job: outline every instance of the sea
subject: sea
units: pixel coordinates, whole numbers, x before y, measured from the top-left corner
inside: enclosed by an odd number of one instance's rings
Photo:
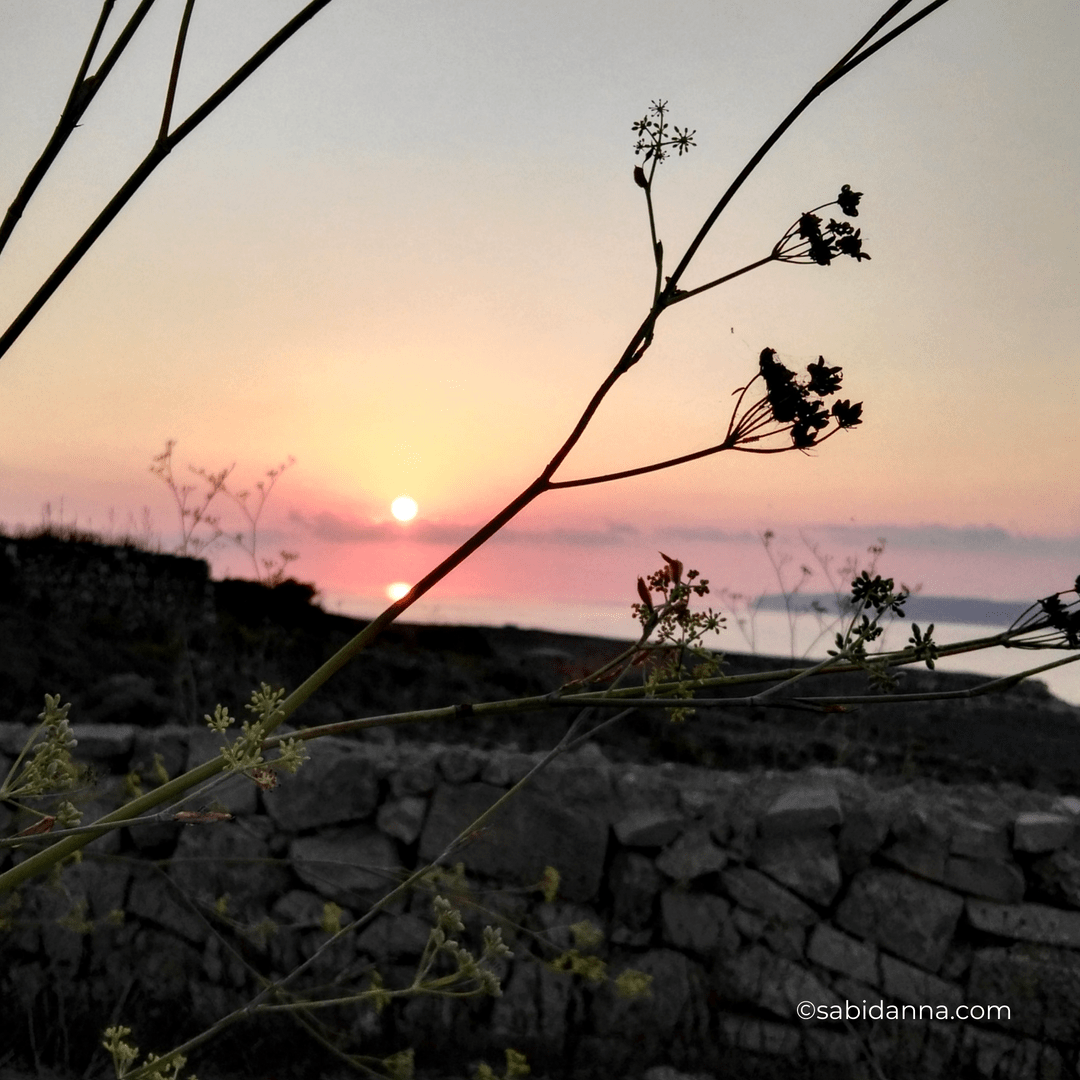
[[[624,602],[594,601],[550,603],[543,600],[444,597],[432,600],[423,598],[411,607],[405,622],[461,625],[512,626],[633,641],[638,627]],[[725,626],[702,644],[722,652],[752,654],[773,658],[818,660],[825,658],[838,628],[833,597],[802,597],[803,610],[787,613],[782,596],[758,598],[753,608],[725,610]],[[908,646],[913,618],[923,631],[933,622],[935,642],[945,645],[985,638],[1004,630],[1022,613],[1025,605],[979,599],[917,596],[909,600],[905,618],[893,618],[869,651],[895,651]],[[1080,707],[1080,650],[1002,648],[998,647],[937,659],[937,670],[978,673],[993,679],[1064,660],[1068,662],[1030,677],[1041,680],[1058,699]],[[327,592],[318,600],[326,610],[359,618],[371,618],[386,606],[385,599]],[[804,609],[816,599],[826,614]]]

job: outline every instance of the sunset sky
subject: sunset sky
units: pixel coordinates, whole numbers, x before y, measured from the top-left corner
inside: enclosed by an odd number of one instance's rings
[[[655,187],[659,232],[672,267],[726,186],[780,119],[887,6],[883,0],[703,0],[507,3],[503,0],[335,0],[169,157],[0,363],[0,520],[9,528],[54,517],[122,534],[147,508],[165,550],[178,543],[176,507],[148,466],[173,438],[175,472],[235,464],[238,487],[294,456],[267,503],[259,534],[264,552],[297,551],[293,574],[320,586],[329,608],[374,615],[393,582],[414,582],[529,483],[549,460],[647,312],[653,276],[644,194],[633,183],[633,124],[657,97],[669,100],[673,123],[696,129],[697,148],[660,166]],[[1075,247],[1080,212],[1080,8],[1074,0],[954,0],[818,99],[777,146],[721,219],[682,283],[688,289],[764,256],[798,214],[833,198],[845,182],[865,194],[858,221],[871,262],[766,267],[670,310],[648,355],[617,387],[557,479],[615,471],[695,451],[723,438],[734,391],[754,375],[763,346],[800,371],[820,355],[845,371],[841,397],[864,402],[865,423],[807,454],[726,454],[629,481],[544,495],[414,610],[416,617],[464,619],[626,632],[636,576],[657,568],[661,548],[729,589],[776,591],[758,535],[773,528],[793,570],[810,559],[799,533],[839,562],[885,536],[880,569],[933,595],[1029,599],[1068,587],[1080,570],[1079,317]],[[181,1],[160,0],[33,201],[0,260],[0,317],[6,325],[149,148],[157,128]],[[87,0],[0,0],[0,194],[6,207],[52,131],[99,11]],[[196,4],[175,108],[180,120],[302,4],[299,0]],[[250,574],[237,548],[219,547],[214,572]],[[417,516],[398,523],[389,506],[401,494],[416,500]],[[107,43],[136,4],[121,1]],[[243,521],[222,501],[226,525]]]

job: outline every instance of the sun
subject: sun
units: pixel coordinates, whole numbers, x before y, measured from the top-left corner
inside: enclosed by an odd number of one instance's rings
[[[393,582],[386,587],[386,594],[390,600],[395,601],[399,600],[407,594],[411,587],[408,583],[402,582]]]
[[[418,506],[415,500],[405,494],[396,498],[391,505],[391,512],[396,519],[403,522],[408,521],[414,518],[418,511]]]

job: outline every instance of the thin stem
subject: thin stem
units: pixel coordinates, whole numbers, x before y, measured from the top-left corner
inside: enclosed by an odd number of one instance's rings
[[[76,108],[80,100],[85,98],[89,88],[85,86],[87,73],[109,17],[115,4],[115,0],[104,0],[103,7],[80,66],[67,101],[62,112],[62,116]]]
[[[655,323],[662,309],[654,306],[633,336],[615,366],[590,400],[570,435],[551,460],[541,475],[546,481],[552,476],[580,439],[592,418],[607,394],[622,375],[638,362],[652,341]]]
[[[133,13],[108,54],[94,75],[86,76],[115,0],[105,0],[102,11],[68,98],[56,127],[40,156],[31,169],[0,223],[0,252],[2,252],[32,197],[71,135],[79,125],[80,120],[155,0],[143,0]]]
[[[192,14],[195,0],[187,0],[180,23],[174,55],[159,132],[158,140],[165,140],[168,136],[169,128],[188,28]]]
[[[714,225],[741,187],[768,153],[804,111],[825,91],[865,59],[948,0],[936,0],[916,16],[903,24],[861,55],[856,56],[857,51],[912,0],[898,0],[878,19],[870,30],[816,83],[787,115],[747,163],[722,196],[689,246],[668,281],[664,296],[671,297],[676,293],[679,281]]]
[[[275,34],[240,67],[172,132],[170,139],[174,145],[184,138],[210,115],[268,59],[300,29],[333,0],[312,0]]]
[[[624,479],[666,469],[728,450],[764,454],[787,453],[797,448],[791,445],[776,447],[748,447],[740,444],[790,432],[793,425],[778,428],[763,435],[754,435],[757,431],[773,422],[766,399],[754,404],[736,424],[734,419],[750,384],[742,389],[725,440],[708,448],[649,465],[616,472],[563,481],[549,481],[546,487],[550,490],[587,486]],[[816,447],[841,429],[836,427],[830,431],[816,438],[812,446]]]
[[[945,4],[949,0],[933,0],[933,2],[885,35],[880,40],[844,65],[838,78],[849,73],[852,69],[861,63],[937,9]],[[894,16],[889,15],[880,19],[874,33]],[[897,12],[908,5],[909,0],[897,4],[893,7]]]
[[[669,299],[667,306],[671,306],[725,283],[773,261],[778,261],[779,257],[774,251],[770,255],[733,272],[691,290],[680,290]]]
[[[612,473],[565,481],[554,481],[549,483],[550,489],[581,487],[618,480],[662,470],[719,453],[735,447],[726,439],[723,443],[695,452],[650,465]],[[780,449],[789,450],[790,446]]]
[[[418,582],[401,598],[386,609],[285,699],[281,705],[280,718],[266,730],[271,731],[290,715],[336,672],[373,641],[383,629],[484,543],[538,496],[552,485],[541,476],[449,556]]]
[[[166,138],[159,138],[145,158],[46,280],[0,338],[0,357],[6,354],[41,309],[125,206],[176,145],[203,121],[276,51],[332,0],[312,0],[309,4],[281,29]],[[143,0],[147,8],[152,0]]]
[[[736,425],[736,421],[744,399],[751,386],[761,376],[760,372],[753,376],[751,380],[743,387],[733,392],[738,394],[739,396],[731,415],[725,439],[730,438]]]

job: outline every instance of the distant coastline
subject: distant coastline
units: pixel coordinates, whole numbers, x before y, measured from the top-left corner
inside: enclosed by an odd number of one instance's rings
[[[950,623],[983,625],[1007,628],[1031,607],[1031,603],[960,597],[943,597],[912,595],[905,601],[905,618],[919,622]],[[787,611],[789,602],[793,612],[808,613],[823,609],[825,614],[834,616],[839,613],[836,597],[832,594],[800,594],[787,598],[781,594],[770,594],[759,597],[753,606],[760,611]]]

